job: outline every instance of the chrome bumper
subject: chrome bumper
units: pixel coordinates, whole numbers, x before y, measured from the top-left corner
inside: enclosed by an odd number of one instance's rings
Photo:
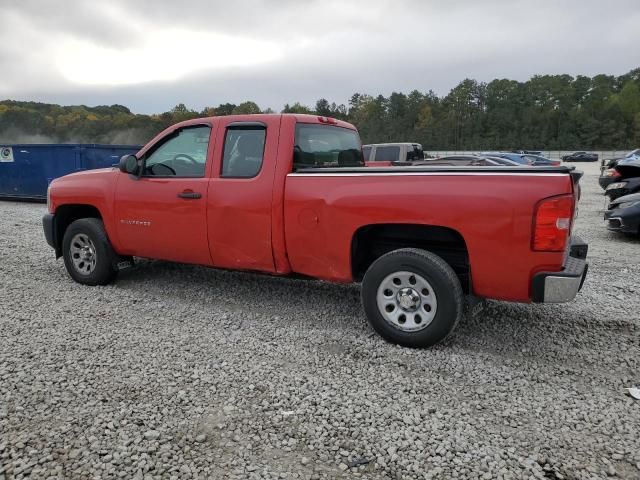
[[[561,303],[570,301],[574,299],[584,283],[588,269],[586,258],[588,247],[579,237],[572,237],[569,255],[566,262],[563,270],[559,272],[540,272],[533,277],[532,284],[532,299],[535,302],[546,303]]]

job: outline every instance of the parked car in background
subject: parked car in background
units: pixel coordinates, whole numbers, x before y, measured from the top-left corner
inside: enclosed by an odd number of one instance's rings
[[[487,157],[479,155],[455,155],[429,159],[419,162],[414,162],[414,165],[437,166],[439,165],[444,166],[521,166],[518,163],[504,158],[496,157]]]
[[[527,154],[535,155],[539,156],[543,156],[543,152],[542,151],[526,150],[513,150],[512,153]]]
[[[632,235],[640,235],[640,193],[636,193],[617,198],[610,203],[607,210],[604,215],[609,230],[616,231]]]
[[[640,158],[630,157],[626,157],[615,163],[614,167],[601,172],[599,179],[600,186],[605,189],[605,194],[612,199],[631,193],[638,191],[637,184],[637,179],[640,178]]]
[[[530,161],[532,165],[537,166],[558,166],[562,163],[558,160],[553,160],[548,158],[541,155],[526,154],[523,156]]]
[[[610,169],[614,167],[617,163],[620,160],[625,157],[615,157],[617,158],[602,159],[601,162],[600,168],[601,172],[607,169]]]
[[[619,157],[607,159],[602,159],[600,168],[601,172],[608,169],[613,169],[620,161],[629,160],[629,159],[633,160],[635,159],[640,160],[640,149],[635,149],[628,153],[623,157]]]
[[[558,303],[573,300],[585,279],[588,246],[572,233],[581,176],[570,167],[365,167],[358,132],[352,124],[323,116],[284,114],[280,115],[235,115],[194,119],[168,127],[134,155],[123,156],[118,167],[76,173],[54,180],[49,187],[47,213],[42,220],[45,238],[76,283],[101,286],[114,280],[120,269],[139,257],[285,276],[303,276],[338,283],[360,283],[363,309],[373,328],[388,341],[409,347],[428,347],[446,338],[460,321],[465,307],[465,294],[506,301]]]
[[[530,152],[529,153],[525,153],[497,152],[497,154],[491,156],[497,156],[509,159],[518,163],[527,165],[536,166],[558,166],[562,162],[558,161],[552,160],[541,155],[534,154]]]
[[[389,143],[371,144],[363,145],[362,149],[365,162],[368,166],[389,166],[393,164],[401,164],[404,162],[409,163],[425,159],[422,144],[405,142],[403,143]]]
[[[528,158],[527,159],[527,155],[523,154],[508,152],[481,152],[480,155],[484,157],[494,157],[505,158],[509,160],[513,161],[521,165],[533,165],[533,160]]]
[[[621,159],[616,163],[615,168],[621,173],[623,177],[636,176],[640,171],[640,156],[632,156]]]
[[[607,168],[602,170],[598,180],[599,184],[602,188],[606,190],[610,184],[617,181],[621,179],[621,174],[616,169],[614,165],[613,167]]]
[[[490,157],[484,157],[492,161],[499,165],[506,166],[520,166],[521,164],[507,158],[499,157],[494,157],[488,156]]]
[[[605,194],[610,200],[614,200],[618,198],[623,196],[640,192],[640,176],[634,177],[622,179],[611,183],[606,187]]]
[[[633,159],[640,160],[640,148],[633,150],[627,154],[624,158],[627,159]]]
[[[562,161],[567,162],[585,162],[598,161],[598,154],[585,152],[583,151],[579,151],[573,153],[569,155],[562,156]]]

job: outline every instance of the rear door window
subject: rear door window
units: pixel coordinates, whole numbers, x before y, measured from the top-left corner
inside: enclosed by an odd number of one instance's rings
[[[228,126],[225,137],[224,150],[221,176],[228,178],[249,178],[257,176],[262,166],[266,133],[266,127],[250,125],[252,126]]]
[[[364,161],[369,161],[370,156],[372,147],[363,147],[363,150],[362,148],[363,153]]]

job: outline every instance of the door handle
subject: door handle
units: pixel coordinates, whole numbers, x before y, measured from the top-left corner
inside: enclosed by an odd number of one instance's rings
[[[192,190],[186,190],[177,194],[178,198],[191,199],[199,199],[202,197],[201,193],[190,191]]]

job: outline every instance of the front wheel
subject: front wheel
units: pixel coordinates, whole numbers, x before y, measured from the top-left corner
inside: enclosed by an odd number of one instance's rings
[[[66,230],[63,239],[63,255],[65,266],[69,274],[76,282],[86,285],[105,285],[109,283],[115,278],[117,271],[113,264],[114,253],[105,231],[102,221],[95,218],[84,218],[72,222]]]
[[[362,283],[362,302],[369,323],[386,340],[403,346],[419,348],[431,346],[441,341],[449,335],[462,317],[464,306],[464,297],[458,278],[450,266],[441,258],[433,253],[418,249],[399,249],[386,254],[376,260],[367,270]]]

